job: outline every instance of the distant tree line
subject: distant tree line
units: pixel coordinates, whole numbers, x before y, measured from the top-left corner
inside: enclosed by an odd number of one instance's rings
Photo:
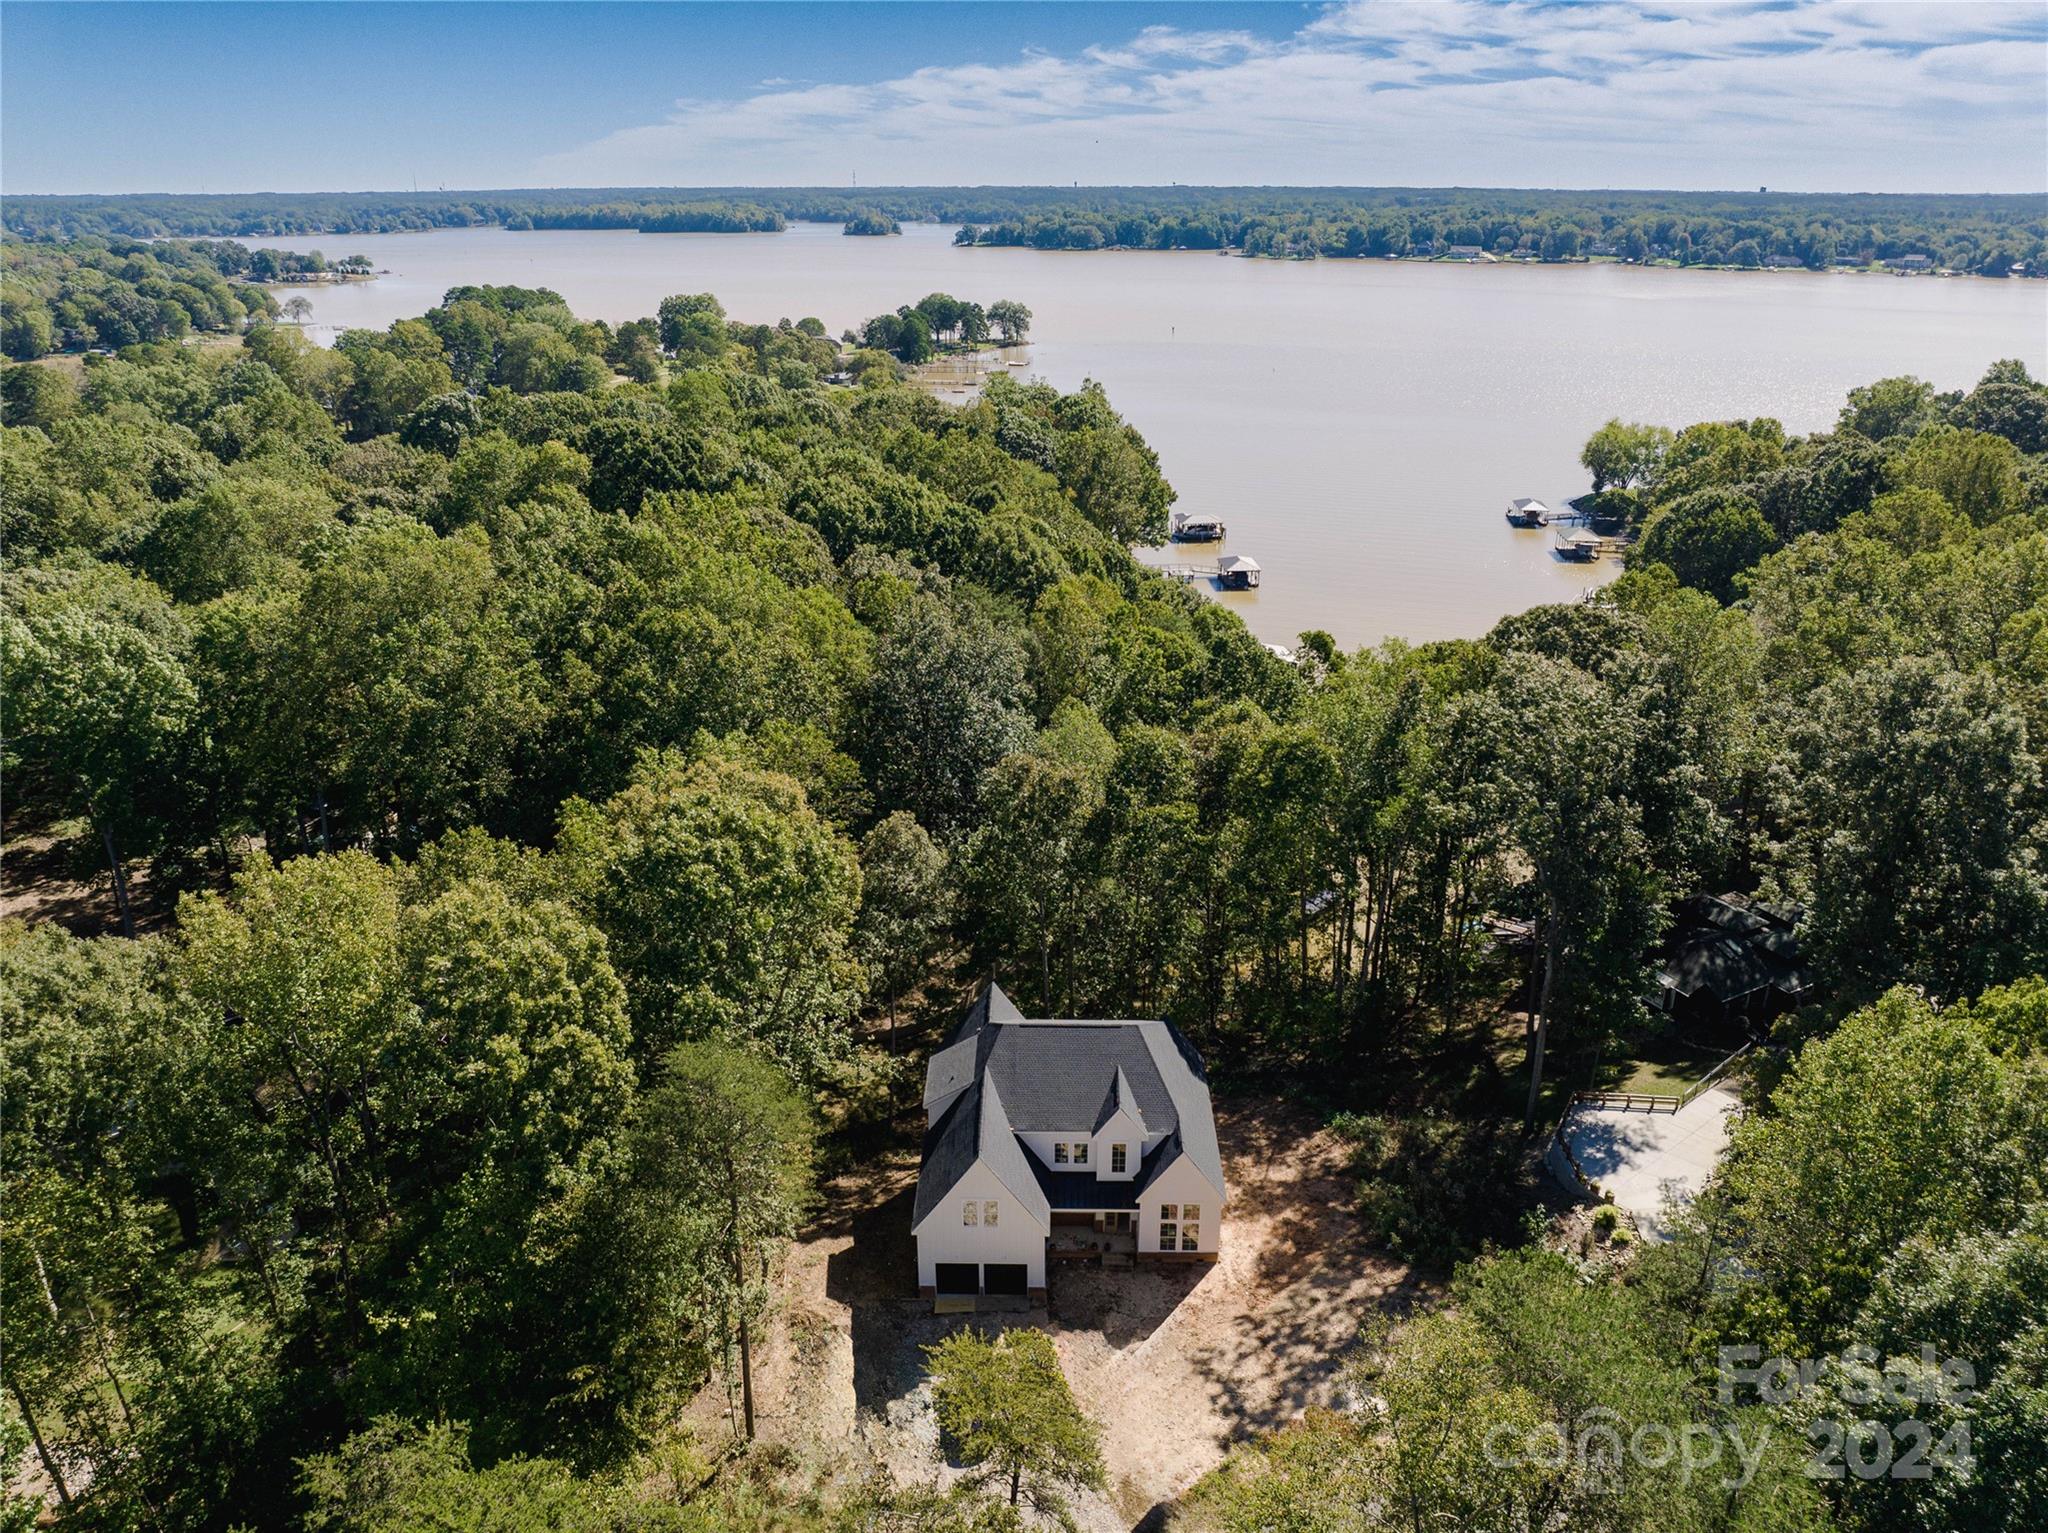
[[[2019,262],[2031,268],[2048,252],[2048,209],[2040,198],[1502,192],[1480,191],[1270,194],[1217,192],[1163,207],[1128,204],[1110,195],[961,227],[956,243],[1057,249],[1227,250],[1247,255],[1298,259],[1443,256],[1457,252],[1558,261],[1591,258],[1749,268],[1789,264],[1816,269],[1920,255],[1939,267],[2003,277]]]
[[[719,232],[781,227],[781,221],[921,220],[963,224],[962,242],[1056,249],[1213,249],[1295,259],[1441,254],[1454,246],[1554,260],[1593,255],[1705,265],[1761,266],[1778,260],[1813,267],[1923,255],[1944,268],[1995,275],[2048,257],[2048,200],[2038,195],[1822,194],[1628,191],[1577,192],[1501,189],[1167,187],[873,188],[854,192],[823,188],[630,188],[411,193],[38,196],[9,198],[5,227],[37,239],[89,234],[235,236],[368,232],[499,224],[514,228],[608,227]]]

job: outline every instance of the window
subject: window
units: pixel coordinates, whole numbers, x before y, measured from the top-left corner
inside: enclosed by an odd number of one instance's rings
[[[1083,1165],[1088,1164],[1089,1146],[1086,1142],[1078,1142],[1073,1147],[1074,1164]]]
[[[1181,1226],[1181,1244],[1180,1249],[1185,1252],[1196,1252],[1199,1247],[1199,1227],[1192,1223],[1186,1223]]]
[[[1159,1250],[1169,1252],[1177,1249],[1177,1223],[1163,1220],[1160,1226],[1160,1235]]]
[[[999,1203],[993,1199],[983,1203],[983,1225],[993,1227],[997,1225]]]
[[[1179,1217],[1178,1205],[1173,1204],[1161,1204],[1160,1215],[1163,1220],[1177,1221]]]
[[[979,1204],[973,1200],[967,1200],[963,1206],[963,1226],[977,1226],[978,1220]]]
[[[1124,1174],[1127,1170],[1127,1145],[1120,1143],[1116,1143],[1111,1145],[1110,1156],[1110,1168],[1113,1174]]]
[[[1201,1217],[1201,1211],[1199,1205],[1188,1204],[1183,1206],[1180,1217],[1183,1221],[1192,1224],[1198,1222]]]
[[[1056,1165],[1063,1165],[1069,1163],[1069,1146],[1064,1142],[1054,1142],[1053,1147],[1053,1160]]]

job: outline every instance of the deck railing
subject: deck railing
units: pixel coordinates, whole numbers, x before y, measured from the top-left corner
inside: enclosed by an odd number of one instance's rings
[[[1744,1043],[1681,1094],[1584,1090],[1574,1093],[1573,1103],[1630,1110],[1640,1109],[1652,1113],[1663,1111],[1676,1113],[1720,1080],[1734,1065],[1754,1048],[1754,1041]]]

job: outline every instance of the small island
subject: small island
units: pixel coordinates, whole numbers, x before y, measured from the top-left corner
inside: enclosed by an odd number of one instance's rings
[[[901,235],[901,229],[897,220],[885,212],[872,208],[865,208],[856,211],[844,221],[841,234],[849,236],[878,236]]]

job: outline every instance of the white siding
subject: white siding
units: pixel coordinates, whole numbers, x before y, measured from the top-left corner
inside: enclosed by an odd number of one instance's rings
[[[919,1287],[936,1286],[936,1268],[940,1263],[1022,1264],[1027,1267],[1027,1284],[1034,1289],[1045,1287],[1045,1245],[1048,1227],[1034,1219],[986,1165],[977,1162],[916,1230]],[[988,1200],[999,1204],[999,1219],[992,1229],[979,1216]],[[978,1222],[971,1227],[962,1223],[962,1207],[970,1198],[977,1203]]]
[[[1178,1209],[1191,1202],[1200,1208],[1197,1251],[1212,1254],[1220,1249],[1219,1235],[1224,1194],[1208,1182],[1185,1154],[1164,1170],[1144,1192],[1140,1201],[1139,1252],[1159,1254],[1160,1212],[1162,1205],[1171,1203]]]
[[[1142,1169],[1140,1164],[1146,1152],[1163,1136],[1155,1134],[1140,1136],[1128,1126],[1128,1121],[1119,1116],[1112,1122],[1126,1125],[1121,1133],[1111,1133],[1106,1125],[1104,1135],[1093,1137],[1087,1129],[1057,1132],[1020,1132],[1016,1137],[1048,1169],[1061,1172],[1076,1171],[1092,1171],[1105,1180],[1111,1179],[1108,1169],[1108,1145],[1112,1142],[1127,1142],[1130,1146],[1129,1175],[1134,1176]],[[1071,1163],[1055,1164],[1052,1147],[1055,1142],[1086,1142],[1090,1144],[1089,1165],[1078,1167]]]
[[[1127,1182],[1139,1173],[1147,1139],[1137,1122],[1121,1107],[1094,1137],[1090,1155],[1100,1179]],[[1120,1175],[1111,1169],[1111,1146],[1120,1142],[1127,1146],[1126,1170]]]

